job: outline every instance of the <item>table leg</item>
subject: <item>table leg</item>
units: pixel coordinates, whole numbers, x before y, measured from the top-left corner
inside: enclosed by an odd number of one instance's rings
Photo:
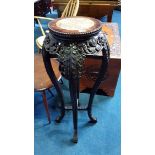
[[[77,80],[77,102],[78,102],[77,106],[80,107],[79,97],[79,93],[80,83],[79,82],[81,81]]]
[[[78,103],[79,91],[78,87],[79,81],[79,79],[70,79],[69,81],[69,85],[71,100],[72,104],[73,116],[74,133],[73,138],[73,142],[76,143],[78,142],[78,138],[77,125],[77,120],[78,114],[77,109]]]
[[[96,123],[97,121],[97,119],[96,118],[92,116],[92,105],[94,97],[95,94],[100,84],[101,83],[104,76],[106,72],[108,65],[108,59],[106,53],[103,52],[103,55],[102,62],[98,76],[92,89],[90,95],[87,109],[88,115],[90,119],[90,121],[88,122],[92,123]]]
[[[49,76],[53,84],[56,89],[60,99],[61,103],[61,112],[60,116],[57,117],[55,121],[58,123],[60,123],[63,118],[65,114],[65,111],[64,102],[62,90],[61,90],[59,82],[58,82],[54,72],[51,64],[50,57],[49,53],[45,51],[44,47],[42,51],[42,52],[44,64],[46,69],[47,73]]]

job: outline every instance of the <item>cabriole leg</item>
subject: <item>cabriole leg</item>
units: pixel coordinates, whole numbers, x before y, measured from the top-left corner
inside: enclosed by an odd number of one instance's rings
[[[53,70],[53,69],[51,65],[50,56],[48,52],[47,53],[43,47],[42,51],[43,59],[47,73],[49,76],[54,86],[55,87],[61,102],[61,112],[60,116],[57,117],[55,121],[58,123],[60,123],[63,118],[65,114],[65,111],[64,102],[62,90],[61,90],[59,82],[58,82]]]
[[[104,54],[104,50],[103,52],[102,50],[103,54],[102,62],[98,76],[93,87],[91,91],[89,100],[87,109],[88,113],[88,118],[89,116],[90,120],[89,122],[92,123],[96,123],[97,121],[97,119],[96,118],[92,116],[92,105],[94,97],[95,94],[100,84],[101,83],[104,76],[106,72],[108,64],[108,58],[106,54],[105,52]]]

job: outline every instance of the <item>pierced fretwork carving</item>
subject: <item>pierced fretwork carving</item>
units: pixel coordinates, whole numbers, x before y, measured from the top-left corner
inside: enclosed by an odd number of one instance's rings
[[[106,57],[109,59],[109,46],[107,42],[107,40],[105,36],[101,31],[98,35],[91,37],[84,41],[73,41],[75,42],[67,41],[62,41],[54,38],[50,32],[46,37],[44,41],[44,47],[47,53],[48,52],[52,55],[57,55],[58,59],[58,60],[60,63],[60,70],[62,74],[62,75],[68,79],[71,77],[75,78],[73,79],[80,78],[83,72],[83,63],[86,56],[86,55],[90,55],[95,54],[101,51],[102,50]]]

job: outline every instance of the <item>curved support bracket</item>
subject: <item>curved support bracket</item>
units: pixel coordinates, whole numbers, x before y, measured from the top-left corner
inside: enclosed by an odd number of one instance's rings
[[[47,73],[49,76],[56,89],[60,99],[61,103],[61,115],[57,117],[56,122],[60,123],[59,122],[61,121],[65,114],[64,103],[63,93],[60,87],[60,86],[59,82],[58,82],[53,69],[51,63],[50,59],[50,55],[43,46],[42,51],[43,59],[44,63]]]
[[[105,42],[102,50],[102,62],[98,76],[93,87],[91,91],[89,100],[87,109],[88,111],[88,115],[90,119],[90,123],[95,123],[97,122],[96,117],[95,119],[92,115],[92,105],[95,93],[96,93],[98,88],[102,81],[102,79],[103,79],[108,67],[108,64],[110,56],[110,51],[109,46],[107,42]]]

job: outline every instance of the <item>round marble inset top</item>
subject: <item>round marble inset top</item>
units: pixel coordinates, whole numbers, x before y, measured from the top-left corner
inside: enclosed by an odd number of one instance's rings
[[[94,26],[94,21],[91,20],[86,18],[87,19],[83,18],[64,18],[66,19],[59,20],[56,24],[57,27],[61,29],[72,31],[74,31],[85,32],[93,26]]]
[[[50,30],[57,33],[66,34],[66,33],[70,35],[75,35],[91,33],[92,32],[100,30],[102,25],[100,21],[96,19],[88,17],[77,16],[75,17],[59,18],[55,20],[50,22],[49,25],[48,24]]]

